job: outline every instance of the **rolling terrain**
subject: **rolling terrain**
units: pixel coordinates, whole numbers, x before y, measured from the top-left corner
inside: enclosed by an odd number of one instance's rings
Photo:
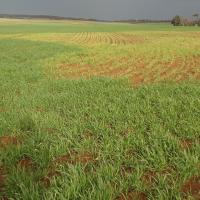
[[[35,199],[59,200],[70,199],[129,200],[164,199],[200,199],[200,44],[200,27],[173,27],[167,23],[147,24],[101,23],[81,21],[9,20],[1,19],[0,24],[0,199]]]

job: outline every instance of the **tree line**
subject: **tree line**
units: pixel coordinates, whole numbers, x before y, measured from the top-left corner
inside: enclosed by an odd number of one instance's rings
[[[178,15],[177,15],[172,19],[171,23],[175,26],[196,26],[196,25],[200,26],[200,14],[196,13],[194,14],[193,15],[193,19],[189,19],[182,17]]]

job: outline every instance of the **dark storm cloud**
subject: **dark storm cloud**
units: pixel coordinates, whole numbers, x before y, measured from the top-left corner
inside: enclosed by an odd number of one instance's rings
[[[34,14],[53,15],[69,17],[82,17],[87,18],[110,19],[140,19],[138,18],[163,19],[169,18],[177,14],[185,16],[190,16],[196,12],[200,12],[200,0],[0,0],[0,13],[19,14]]]

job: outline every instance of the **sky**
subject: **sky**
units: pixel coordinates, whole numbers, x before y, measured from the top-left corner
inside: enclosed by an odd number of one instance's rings
[[[191,16],[195,13],[200,13],[200,0],[0,0],[0,14],[22,14],[45,15],[49,15],[69,17],[80,18],[90,18],[106,20],[131,19],[170,19],[177,14],[183,16],[187,17]]]

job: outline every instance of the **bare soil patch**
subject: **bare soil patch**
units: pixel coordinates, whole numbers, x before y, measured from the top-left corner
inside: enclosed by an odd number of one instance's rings
[[[144,78],[142,74],[137,74],[139,75],[134,75],[132,79],[133,84],[137,86],[138,85],[140,85],[144,83]]]
[[[70,164],[74,165],[79,164],[83,164],[85,165],[84,170],[86,172],[90,171],[87,167],[89,163],[95,163],[97,160],[97,158],[92,154],[88,152],[83,152],[79,153],[74,151],[75,152],[70,152],[70,153],[65,155],[59,156],[51,163],[49,170],[46,176],[42,177],[40,180],[41,184],[45,187],[50,187],[52,179],[55,177],[57,177],[61,176],[61,172],[59,172],[56,168],[57,165],[66,165]],[[28,160],[28,163],[26,160],[21,163],[24,163],[25,161],[25,168],[27,163],[28,165],[29,168],[29,162],[32,167],[32,162]]]
[[[199,200],[200,198],[200,176],[196,176],[192,177],[189,179],[182,185],[181,189],[181,193],[184,199],[187,199],[188,196],[192,196],[195,200]]]
[[[164,176],[172,175],[174,173],[178,174],[176,173],[178,173],[176,167],[172,165],[170,166],[168,166],[165,168],[160,172],[159,171],[159,175],[163,175],[161,176],[165,175]]]
[[[40,183],[41,182],[43,186],[47,188],[51,186],[51,182],[54,177],[58,177],[61,176],[61,173],[58,171],[54,169],[55,170],[52,169],[50,170],[49,171],[46,176],[45,176],[40,179]]]
[[[184,138],[186,139],[181,139],[180,141],[180,145],[182,149],[186,149],[187,150],[191,148],[192,148],[193,144],[194,146],[194,141],[192,139],[188,139]]]
[[[33,159],[27,156],[25,156],[17,162],[18,169],[19,168],[23,170],[28,171],[30,171],[31,172],[36,170],[37,168],[36,163],[32,160]]]
[[[14,145],[17,146],[21,144],[22,143],[20,139],[18,137],[14,136],[4,136],[0,137],[0,147],[6,148],[6,147]]]
[[[142,178],[141,178],[144,184],[150,187],[154,185],[156,181],[156,178],[158,174],[156,171],[147,170],[149,171],[147,171],[143,174]]]
[[[186,138],[182,138],[178,140],[180,141],[179,142],[182,149],[189,150],[196,144],[199,145],[200,143],[200,138],[190,139]]]
[[[128,175],[130,175],[134,173],[135,171],[135,169],[133,167],[125,165],[122,165],[120,170],[120,174],[124,177]]]
[[[84,164],[93,163],[97,161],[97,160],[96,156],[89,152],[83,152],[79,153],[75,152],[72,152],[72,153],[58,157],[55,159],[54,163],[59,164],[78,164],[76,163]]]
[[[192,78],[195,80],[199,80],[200,74],[198,68],[200,63],[200,59],[198,56],[190,55],[186,57],[175,56],[170,58],[169,61],[163,60],[162,55],[155,55],[155,57],[149,57],[145,58],[140,55],[134,59],[129,55],[123,56],[106,58],[103,62],[99,63],[97,59],[98,55],[94,56],[89,54],[84,58],[76,63],[64,63],[58,64],[57,71],[58,69],[58,74],[67,78],[77,79],[82,77],[85,78],[89,78],[97,76],[103,76],[115,78],[124,77],[128,77],[133,85],[138,86],[145,84],[149,84],[160,81],[173,81],[180,82]],[[86,64],[86,61],[91,59],[91,64]],[[158,54],[160,52],[154,52]]]

